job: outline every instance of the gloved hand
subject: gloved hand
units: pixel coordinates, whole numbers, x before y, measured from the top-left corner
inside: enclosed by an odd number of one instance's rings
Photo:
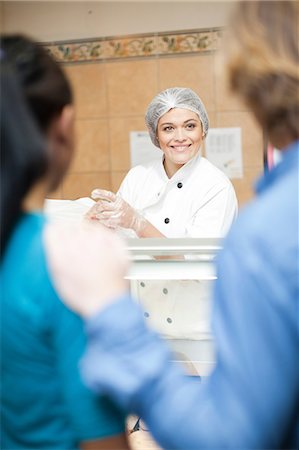
[[[114,229],[118,227],[133,229],[137,235],[139,234],[146,222],[146,220],[133,208],[124,200],[120,197],[109,191],[99,189],[95,189],[91,194],[92,199],[98,199],[97,203],[88,211],[85,217],[91,220],[97,220],[102,224],[109,228],[113,228]]]

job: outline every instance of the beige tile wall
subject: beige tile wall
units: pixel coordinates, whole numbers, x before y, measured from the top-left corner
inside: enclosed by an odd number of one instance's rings
[[[205,53],[198,55],[185,55],[144,59],[136,59],[97,63],[73,64],[64,67],[74,88],[77,120],[76,119],[77,152],[68,175],[63,184],[53,195],[57,198],[67,198],[72,199],[89,195],[92,188],[99,187],[116,191],[130,166],[129,132],[145,130],[144,113],[148,104],[155,94],[169,86],[189,86],[198,93],[204,102],[210,117],[211,127],[233,127],[238,126],[242,127],[244,178],[240,180],[232,180],[241,205],[252,197],[252,182],[262,170],[263,162],[263,148],[262,135],[243,104],[227,91],[224,74],[214,53]]]

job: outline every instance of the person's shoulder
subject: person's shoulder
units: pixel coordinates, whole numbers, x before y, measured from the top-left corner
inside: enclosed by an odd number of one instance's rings
[[[12,233],[5,252],[2,267],[3,269],[7,268],[16,276],[23,277],[29,284],[35,275],[36,277],[40,272],[40,267],[43,255],[42,231],[46,220],[42,214],[25,214],[21,216]],[[27,272],[31,270],[32,274],[27,281],[24,276]],[[32,263],[34,260],[34,266],[38,269],[32,272]],[[22,264],[16,264],[16,261],[22,261]]]
[[[201,188],[205,192],[215,192],[226,191],[229,195],[236,196],[234,188],[231,180],[227,177],[225,173],[214,165],[204,157],[201,156],[198,161],[195,167],[191,176],[191,181],[193,185]]]
[[[233,225],[228,235],[229,241],[233,244],[237,243],[240,251],[244,252],[244,248],[249,253],[253,250],[258,248],[261,253],[263,248],[264,254],[275,255],[282,258],[282,254],[290,250],[298,255],[298,203],[298,193],[288,188],[287,183],[277,184],[267,189],[241,208],[237,220]]]
[[[43,214],[26,214],[20,220],[13,234],[6,253],[3,268],[3,275],[6,281],[5,286],[5,292],[13,298],[13,305],[7,307],[7,311],[23,301],[23,296],[26,295],[26,311],[35,317],[35,326],[42,330],[50,331],[57,320],[62,304],[52,283],[48,265],[44,242],[44,232],[46,220]],[[24,313],[23,307],[18,310],[18,316],[22,317]],[[24,328],[28,327],[30,322],[24,322]]]
[[[205,157],[201,157],[199,161],[199,166],[205,173],[207,177],[213,177],[213,180],[224,184],[231,185],[231,182],[225,173],[213,164],[207,159]]]

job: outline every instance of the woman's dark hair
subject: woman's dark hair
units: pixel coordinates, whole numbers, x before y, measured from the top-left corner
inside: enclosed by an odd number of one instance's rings
[[[64,106],[72,103],[72,93],[70,85],[62,69],[42,46],[36,43],[28,38],[21,35],[3,35],[1,38],[1,51],[4,53],[6,61],[11,64],[23,89],[24,95],[28,103],[29,107],[42,131],[45,132],[53,118],[61,112]]]
[[[43,47],[26,37],[20,35],[0,36],[1,80],[1,203],[1,258],[12,231],[21,213],[23,200],[26,195],[32,187],[47,171],[49,167],[49,157],[46,144],[42,139],[42,134],[45,135],[53,119],[59,115],[65,106],[72,103],[72,92],[68,81],[62,70]]]
[[[45,143],[32,118],[19,85],[13,72],[8,64],[2,61],[0,66],[1,98],[0,106],[1,146],[1,201],[0,205],[1,219],[1,260],[12,230],[21,214],[21,205],[23,198],[27,193],[32,185],[33,181],[35,181],[45,174],[48,166],[48,157]]]

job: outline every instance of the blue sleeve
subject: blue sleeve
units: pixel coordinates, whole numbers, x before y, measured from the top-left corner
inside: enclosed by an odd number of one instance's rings
[[[105,396],[99,396],[93,393],[82,381],[79,369],[79,362],[84,352],[86,345],[86,337],[83,323],[81,319],[67,308],[64,305],[56,296],[53,302],[54,305],[51,314],[56,315],[52,320],[54,324],[53,331],[53,342],[57,359],[58,375],[61,382],[61,390],[66,410],[66,414],[69,418],[72,429],[78,441],[91,440],[115,435],[124,432],[125,428],[124,414]],[[96,362],[100,368],[102,365],[100,359]]]
[[[107,393],[123,408],[141,415],[162,447],[167,449],[232,448],[276,448],[282,445],[281,437],[288,434],[287,423],[296,412],[299,390],[297,310],[298,304],[290,283],[283,282],[274,267],[270,267],[267,254],[250,252],[250,244],[247,248],[235,247],[231,250],[224,251],[221,256],[219,278],[216,283],[214,301],[214,332],[217,348],[217,363],[215,369],[206,382],[199,384],[197,380],[184,376],[177,367],[169,363],[169,354],[166,347],[153,332],[147,329],[138,306],[129,298],[123,298],[87,323],[89,343],[82,365],[83,375],[86,381],[95,391]],[[294,302],[285,302],[292,297]],[[243,251],[247,251],[246,259]]]

